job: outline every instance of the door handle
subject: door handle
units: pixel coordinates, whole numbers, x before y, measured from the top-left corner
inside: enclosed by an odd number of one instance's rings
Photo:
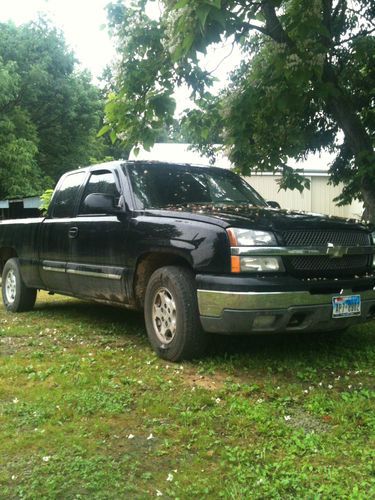
[[[79,231],[78,227],[70,227],[68,233],[70,239],[74,239],[78,237]]]

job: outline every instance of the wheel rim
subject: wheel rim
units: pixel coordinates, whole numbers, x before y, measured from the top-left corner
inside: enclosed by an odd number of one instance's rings
[[[11,269],[7,274],[5,282],[5,293],[7,301],[10,304],[14,303],[16,296],[17,289],[17,285],[16,276],[13,269]]]
[[[168,289],[163,287],[163,288],[158,289],[154,296],[153,302],[152,315],[153,324],[155,332],[158,338],[162,343],[167,344],[172,342],[176,334],[176,322],[177,314],[175,301],[172,294]]]

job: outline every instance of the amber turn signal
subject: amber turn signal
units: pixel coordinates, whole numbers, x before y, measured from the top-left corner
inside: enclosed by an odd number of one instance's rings
[[[239,273],[241,272],[241,268],[240,257],[238,256],[231,256],[231,272],[234,273]]]

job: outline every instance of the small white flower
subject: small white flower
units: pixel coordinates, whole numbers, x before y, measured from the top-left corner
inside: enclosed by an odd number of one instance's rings
[[[216,398],[215,400],[216,404],[220,404],[221,400],[220,398]]]
[[[160,490],[156,490],[156,496],[159,497],[163,496],[163,494]]]
[[[285,421],[290,421],[291,420],[291,416],[289,415],[285,415],[284,418]]]
[[[352,385],[348,385],[348,389],[351,389],[352,387]]]
[[[151,361],[146,361],[146,365],[151,365]]]
[[[304,392],[304,394],[308,394],[309,392],[310,391],[306,389],[302,392]]]
[[[12,475],[11,478],[13,481],[17,479],[17,476],[16,475]]]
[[[322,387],[323,383],[321,382],[320,381],[318,385],[321,387]]]
[[[332,389],[333,387],[330,383],[328,386],[328,389]]]
[[[166,480],[170,482],[172,482],[174,477],[173,474],[169,473]]]
[[[134,439],[135,436],[133,434],[129,434],[128,437],[128,439],[131,439],[129,440]]]
[[[49,456],[45,456],[41,459],[45,462],[49,462],[49,461],[51,457]]]
[[[151,440],[155,438],[154,437],[152,433],[150,433],[150,434],[147,438],[147,440]]]
[[[260,404],[264,402],[264,399],[260,398],[256,401],[259,405]]]
[[[18,398],[14,398],[13,401],[14,404],[17,404],[19,402]]]
[[[277,386],[276,390],[280,390],[280,386]]]

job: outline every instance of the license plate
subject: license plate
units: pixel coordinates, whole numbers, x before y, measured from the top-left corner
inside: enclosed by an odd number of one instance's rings
[[[361,295],[352,295],[350,296],[345,296],[333,297],[332,300],[333,308],[333,312],[332,317],[335,318],[352,317],[361,315]]]

